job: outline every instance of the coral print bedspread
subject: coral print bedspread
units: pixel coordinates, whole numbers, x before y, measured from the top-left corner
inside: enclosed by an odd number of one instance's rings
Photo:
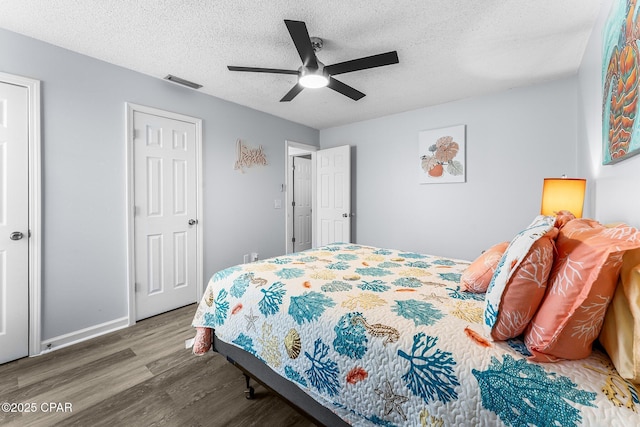
[[[482,321],[484,295],[462,292],[459,286],[460,275],[470,263],[433,256],[348,244],[334,244],[322,248],[230,268],[216,273],[211,280],[193,322],[193,326],[213,328],[220,339],[246,350],[353,425],[414,426],[488,426],[501,425],[524,426],[623,426],[640,425],[638,392],[635,387],[618,376],[606,356],[596,351],[588,359],[542,364],[528,362],[526,349],[521,341],[493,342],[484,336]]]

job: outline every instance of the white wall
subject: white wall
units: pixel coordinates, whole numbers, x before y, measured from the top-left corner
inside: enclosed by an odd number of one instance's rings
[[[126,259],[125,102],[147,105],[203,119],[204,215],[200,222],[204,228],[204,277],[208,279],[216,270],[242,262],[242,254],[254,251],[265,257],[278,255],[284,252],[285,228],[284,209],[274,210],[273,199],[285,197],[280,191],[285,175],[284,155],[285,139],[318,145],[319,135],[317,130],[281,119],[157,79],[0,29],[0,71],[42,80],[43,232],[43,312],[42,339],[46,340],[127,316]],[[234,169],[236,138],[242,138],[251,146],[263,145],[269,166],[249,169],[244,175]]]
[[[576,175],[577,81],[575,77],[553,82],[450,103],[320,131],[320,144],[323,149],[344,144],[353,145],[354,171],[354,236],[357,243],[396,248],[472,260],[492,244],[509,240],[539,213],[543,178]],[[457,124],[467,124],[466,152],[467,183],[418,185],[418,132]]]
[[[640,154],[612,165],[602,165],[602,31],[606,20],[613,3],[626,3],[621,0],[604,0],[602,5],[600,14],[589,41],[578,75],[579,88],[578,117],[578,170],[580,174],[588,178],[586,208],[585,216],[592,216],[603,221],[625,221],[640,228],[640,213],[637,208],[638,203],[627,203],[638,199],[640,191]],[[598,199],[595,192],[599,181],[614,180],[625,180],[635,192],[620,191],[616,196],[610,197],[617,200],[617,214],[602,217],[598,211]],[[600,205],[600,212],[606,207]]]

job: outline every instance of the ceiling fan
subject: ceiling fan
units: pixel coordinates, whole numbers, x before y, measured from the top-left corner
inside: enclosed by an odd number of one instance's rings
[[[295,98],[304,88],[317,88],[326,86],[356,101],[362,98],[365,94],[337,80],[332,76],[340,74],[388,65],[399,63],[397,52],[393,51],[334,64],[326,66],[317,59],[315,52],[320,50],[322,46],[322,40],[318,38],[310,38],[305,23],[301,21],[285,20],[285,23],[302,61],[303,65],[296,70],[234,66],[228,66],[229,71],[238,71],[268,73],[298,75],[298,82],[279,102],[288,102]]]

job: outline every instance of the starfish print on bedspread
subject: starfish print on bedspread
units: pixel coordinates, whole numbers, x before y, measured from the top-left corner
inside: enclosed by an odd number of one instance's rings
[[[249,331],[253,328],[254,332],[256,329],[255,323],[259,318],[259,316],[254,316],[252,308],[250,308],[249,314],[244,316],[247,322],[246,330]]]
[[[400,404],[406,403],[409,399],[408,397],[401,395],[396,395],[392,387],[388,380],[385,380],[384,390],[376,389],[375,390],[376,393],[383,398],[384,402],[384,413],[386,416],[395,411],[406,421],[407,418]]]

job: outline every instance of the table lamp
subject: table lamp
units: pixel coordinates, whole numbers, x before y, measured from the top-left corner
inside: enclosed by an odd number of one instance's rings
[[[577,219],[582,217],[586,185],[586,179],[572,178],[567,178],[564,176],[560,178],[545,178],[543,187],[541,211],[541,215],[553,215],[562,210],[566,210],[572,212]]]

